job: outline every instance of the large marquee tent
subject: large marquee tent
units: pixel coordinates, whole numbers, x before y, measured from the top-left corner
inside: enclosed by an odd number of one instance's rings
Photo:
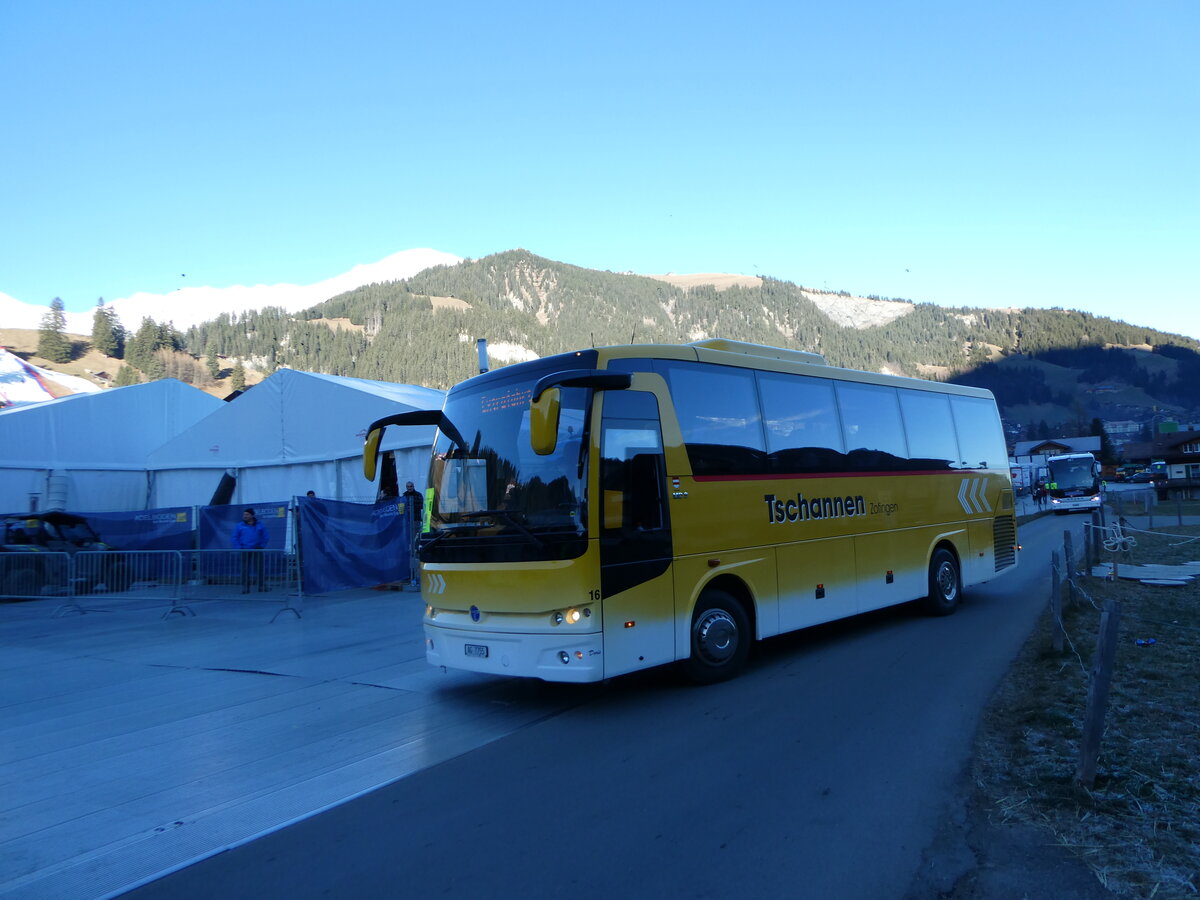
[[[376,485],[364,480],[360,458],[367,426],[374,420],[390,414],[421,409],[441,409],[445,392],[424,387],[282,369],[203,419],[191,425],[150,453],[146,463],[152,485],[150,505],[156,508],[208,504],[226,474],[236,479],[236,488],[227,502],[240,504],[282,500],[313,490],[319,497],[356,502],[375,501]],[[394,452],[400,484],[409,479],[424,487],[434,426],[388,428],[381,450]]]
[[[67,509],[79,512],[144,509],[151,505],[151,485],[145,460],[151,451],[224,406],[222,401],[173,378],[92,393],[76,394],[48,401],[0,410],[0,513],[24,512],[33,509]]]

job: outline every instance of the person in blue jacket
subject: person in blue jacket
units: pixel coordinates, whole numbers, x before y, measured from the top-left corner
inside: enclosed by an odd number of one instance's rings
[[[235,526],[231,542],[234,549],[247,551],[242,553],[241,571],[242,577],[242,594],[249,593],[251,568],[255,569],[258,591],[266,591],[263,566],[263,554],[256,552],[267,548],[269,537],[266,527],[257,521],[254,510],[248,507],[242,514],[242,521]]]

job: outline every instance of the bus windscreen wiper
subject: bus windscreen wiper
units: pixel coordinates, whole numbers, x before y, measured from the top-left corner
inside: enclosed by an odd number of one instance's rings
[[[434,534],[430,537],[421,536],[421,542],[419,548],[424,550],[438,543],[447,537],[468,529],[476,529],[481,526],[477,523],[448,523],[439,526]]]
[[[546,546],[545,540],[521,524],[510,511],[502,509],[490,509],[461,514],[463,519],[477,519],[489,517],[501,518],[508,523],[521,534],[540,546]]]

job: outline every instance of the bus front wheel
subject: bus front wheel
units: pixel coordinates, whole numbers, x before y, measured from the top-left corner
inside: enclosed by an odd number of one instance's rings
[[[957,560],[951,552],[943,547],[934,552],[930,563],[928,581],[929,592],[925,602],[926,611],[931,615],[944,616],[953,613],[961,600],[961,576]]]
[[[692,681],[702,684],[711,684],[731,678],[742,668],[748,656],[750,640],[749,621],[741,604],[732,596],[721,590],[709,589],[702,593],[697,603],[690,631],[691,654],[684,664],[685,673]]]

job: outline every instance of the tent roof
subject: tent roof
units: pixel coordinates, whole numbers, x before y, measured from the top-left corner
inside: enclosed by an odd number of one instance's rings
[[[148,465],[150,469],[223,468],[291,464],[350,458],[361,454],[367,426],[378,417],[411,410],[442,408],[445,392],[417,386],[281,369],[150,453]],[[433,426],[388,429],[382,448],[386,450],[431,445],[434,432]]]
[[[173,378],[92,393],[76,394],[40,403],[0,410],[0,467],[51,469],[144,469],[147,453],[222,406],[222,401]]]

